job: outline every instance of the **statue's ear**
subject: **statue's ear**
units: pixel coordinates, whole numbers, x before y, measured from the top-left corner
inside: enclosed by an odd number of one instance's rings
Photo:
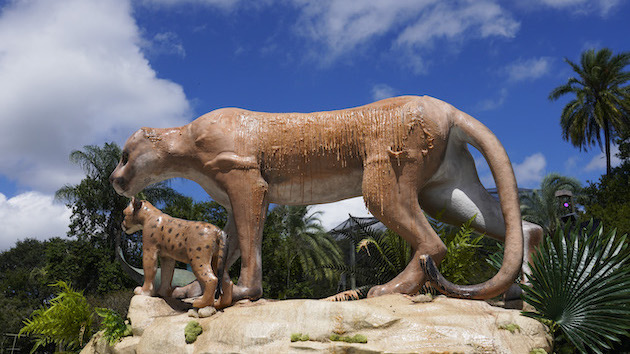
[[[142,201],[137,199],[134,197],[132,197],[132,201],[133,209],[135,210],[139,210],[142,206]]]

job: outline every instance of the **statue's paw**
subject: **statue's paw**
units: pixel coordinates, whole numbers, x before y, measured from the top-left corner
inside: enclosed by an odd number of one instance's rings
[[[143,290],[143,287],[139,286],[134,289],[134,294],[137,295],[151,296],[152,295],[150,291],[147,291]]]
[[[420,287],[418,282],[410,281],[406,281],[396,282],[392,281],[386,284],[375,286],[370,289],[367,295],[368,298],[380,296],[390,294],[407,294],[409,295],[417,293]]]
[[[201,296],[203,292],[200,285],[198,281],[195,281],[183,287],[177,287],[172,291],[171,296],[175,298],[189,298],[199,296]]]
[[[367,297],[370,298],[392,293],[385,285],[379,285],[371,288],[368,292]]]
[[[157,295],[163,298],[169,298],[172,296],[173,290],[172,288],[168,288],[166,289],[160,289],[157,291]]]
[[[260,299],[262,296],[262,287],[247,287],[236,285],[233,288],[233,302],[235,302],[244,299],[248,299],[254,301]]]

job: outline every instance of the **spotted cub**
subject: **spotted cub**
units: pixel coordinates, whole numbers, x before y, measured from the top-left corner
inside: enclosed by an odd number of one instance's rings
[[[193,272],[204,289],[204,294],[193,302],[193,307],[202,308],[208,306],[222,308],[231,305],[232,285],[224,265],[226,253],[226,234],[217,227],[209,223],[189,221],[175,218],[163,213],[147,201],[132,198],[131,202],[124,211],[123,230],[128,234],[143,230],[143,258],[144,280],[143,286],[135,288],[134,293],[140,295],[159,295],[163,297],[170,297],[173,291],[171,284],[176,260],[191,264]],[[161,262],[161,286],[156,292],[153,288],[153,281],[156,275],[158,254]],[[223,287],[223,293],[215,302],[214,295],[219,283],[218,293]]]

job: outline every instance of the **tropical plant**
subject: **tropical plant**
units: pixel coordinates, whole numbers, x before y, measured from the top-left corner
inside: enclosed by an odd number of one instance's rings
[[[58,190],[55,195],[56,199],[63,201],[73,210],[71,220],[69,236],[75,236],[81,239],[91,240],[113,249],[115,237],[119,234],[122,217],[122,211],[129,202],[128,198],[117,194],[109,183],[109,177],[115,168],[122,154],[120,147],[114,143],[105,143],[103,147],[92,145],[84,146],[83,150],[77,150],[70,153],[70,160],[81,167],[87,175],[78,185],[66,185]],[[159,183],[144,190],[144,198],[149,200],[154,204],[171,201],[181,195],[163,183]]]
[[[553,89],[549,96],[549,100],[556,100],[561,97],[568,94],[575,97],[563,109],[560,122],[563,134],[563,138],[579,148],[584,149],[597,143],[601,150],[602,142],[600,131],[604,133],[604,140],[606,160],[606,174],[611,172],[611,141],[616,134],[630,129],[630,86],[624,86],[630,79],[630,72],[624,71],[625,67],[630,63],[630,52],[625,52],[615,55],[607,48],[596,51],[592,49],[582,52],[579,65],[565,58],[578,77],[570,77],[566,83]]]
[[[131,325],[124,320],[116,311],[106,308],[95,308],[95,313],[102,318],[100,327],[103,332],[103,339],[106,340],[109,345],[114,345],[124,337],[132,334]]]
[[[552,331],[558,331],[581,352],[591,351],[601,353],[612,348],[613,342],[620,342],[619,336],[627,336],[630,327],[630,248],[627,243],[626,235],[620,236],[613,232],[604,233],[602,226],[595,227],[591,223],[584,227],[559,229],[554,237],[546,237],[534,255],[531,264],[532,273],[529,279],[531,286],[522,286],[524,293],[522,299],[535,308],[536,312],[523,312],[524,315],[538,319],[549,324]]]
[[[195,202],[192,198],[181,196],[168,203],[163,210],[163,212],[173,217],[189,220],[198,221],[202,221],[214,224],[218,227],[223,228],[227,221],[227,212],[225,208],[215,201],[201,202]]]
[[[60,281],[50,286],[59,288],[60,290],[56,297],[50,300],[50,306],[45,306],[32,312],[31,318],[24,321],[24,326],[19,333],[20,335],[24,334],[36,337],[35,345],[31,352],[42,346],[53,343],[58,347],[59,351],[64,350],[79,350],[89,339],[93,333],[93,310],[81,292],[75,291],[66,282]]]
[[[441,274],[447,279],[456,284],[469,284],[477,282],[475,274],[480,274],[482,269],[485,265],[479,252],[482,245],[483,235],[475,235],[471,225],[476,216],[463,223],[458,229],[449,228],[438,222],[432,221],[434,227],[445,244],[447,248],[447,252],[439,267]]]
[[[84,146],[83,150],[73,151],[70,155],[70,160],[81,167],[86,174],[85,178],[76,185],[65,185],[56,192],[55,198],[64,202],[72,211],[69,228],[68,236],[74,236],[81,240],[88,240],[94,247],[108,249],[108,257],[111,262],[115,259],[115,242],[121,231],[120,227],[123,217],[122,212],[129,202],[126,197],[118,195],[109,183],[109,177],[117,165],[122,153],[120,147],[114,143],[105,143],[103,147],[92,145]],[[155,205],[171,201],[181,196],[163,182],[146,188],[143,192],[143,198],[148,200]],[[121,244],[124,252],[127,248],[127,243]],[[133,241],[138,241],[138,237]]]
[[[617,167],[613,168],[610,174],[601,176],[597,182],[590,182],[588,186],[583,189],[582,194],[581,203],[584,207],[584,214],[581,219],[587,220],[593,218],[600,220],[608,227],[617,229],[618,233],[622,233],[630,234],[630,132],[628,132],[626,138],[618,140],[620,152],[618,156],[621,160],[621,164]]]
[[[358,287],[330,299],[336,300],[355,299],[367,295],[367,290],[375,285],[385,283],[401,272],[412,259],[412,249],[408,243],[398,235],[390,230],[380,230],[357,218],[351,217],[354,227],[346,231],[338,231],[340,237],[351,240],[356,244],[357,257],[355,266],[342,265],[335,268],[339,272],[356,275]],[[475,236],[471,225],[474,217],[459,227],[454,227],[431,218],[429,220],[436,232],[448,247],[447,254],[440,265],[440,270],[449,280],[468,285],[491,277],[492,268],[484,262],[486,255],[494,250],[492,242],[485,242],[484,238],[479,235]]]
[[[311,275],[315,279],[324,279],[331,280],[335,279],[335,273],[330,269],[323,266],[339,264],[342,259],[339,247],[330,236],[324,230],[319,219],[320,212],[311,213],[308,206],[277,206],[273,211],[274,217],[270,219],[273,228],[279,232],[282,243],[281,257],[283,257],[287,271],[286,276],[286,287],[290,287],[291,270],[293,262],[297,262],[303,273]]]
[[[541,183],[540,189],[533,190],[531,194],[525,194],[521,196],[521,212],[523,219],[539,225],[544,229],[545,234],[554,234],[557,227],[562,225],[561,217],[564,212],[561,208],[558,197],[554,194],[560,190],[567,190],[571,192],[575,195],[581,190],[581,183],[575,178],[560,175],[556,173],[550,173],[544,177]]]

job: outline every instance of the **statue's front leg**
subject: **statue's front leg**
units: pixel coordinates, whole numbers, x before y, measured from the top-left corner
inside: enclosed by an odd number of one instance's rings
[[[262,266],[261,257],[262,233],[268,205],[267,194],[268,186],[257,169],[236,169],[230,171],[217,174],[216,179],[226,191],[230,200],[231,211],[230,215],[235,229],[233,234],[228,228],[229,238],[233,238],[235,233],[238,237],[238,246],[241,257],[241,270],[238,283],[233,289],[232,298],[233,302],[243,299],[256,300],[262,296]],[[227,266],[237,258],[236,250],[230,249]]]

